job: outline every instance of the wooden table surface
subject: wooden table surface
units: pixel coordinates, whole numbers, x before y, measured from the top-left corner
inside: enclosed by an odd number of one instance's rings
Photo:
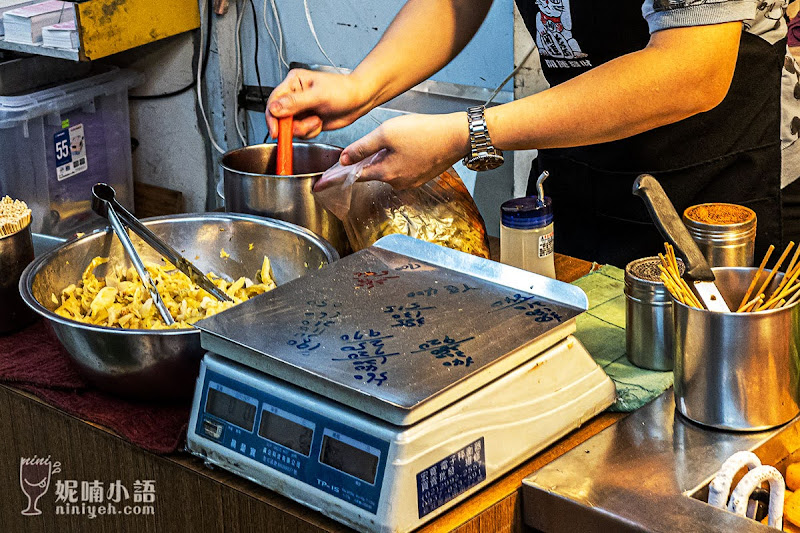
[[[127,532],[210,533],[220,531],[234,533],[254,531],[287,533],[328,531],[345,532],[350,530],[325,516],[253,483],[223,471],[206,467],[203,462],[186,453],[159,456],[141,450],[106,429],[71,416],[26,393],[5,385],[0,385],[0,491],[0,531],[59,532],[60,533]],[[153,515],[98,516],[92,520],[85,515],[67,516],[54,514],[56,491],[52,486],[41,500],[42,515],[21,516],[27,500],[19,488],[20,457],[47,456],[61,463],[60,480],[77,480],[79,490],[82,482],[101,481],[106,487],[117,479],[130,488],[136,480],[155,480],[156,493]],[[460,504],[421,528],[420,532],[454,531],[459,532],[526,531],[522,517],[521,481],[533,472],[620,419],[624,415],[603,413],[552,445]],[[556,270],[558,279],[572,281],[591,271],[592,263],[563,256],[556,256]],[[493,256],[497,256],[497,242],[492,241]]]

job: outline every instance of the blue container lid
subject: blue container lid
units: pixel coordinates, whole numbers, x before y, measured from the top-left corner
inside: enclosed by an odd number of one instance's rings
[[[534,229],[543,227],[549,225],[553,220],[552,202],[550,197],[545,197],[543,205],[539,204],[537,197],[531,196],[526,197],[517,198],[506,201],[501,206],[501,222],[503,226],[516,229]]]

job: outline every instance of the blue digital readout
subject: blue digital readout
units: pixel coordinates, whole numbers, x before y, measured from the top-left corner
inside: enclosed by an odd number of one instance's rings
[[[389,443],[339,422],[207,369],[200,405],[207,406],[197,419],[196,434],[242,455],[374,514],[378,507],[389,447]],[[208,408],[209,404],[215,407],[219,400],[209,402],[209,391],[213,397],[223,392],[242,403],[228,409],[229,399],[224,410]],[[203,426],[209,422],[222,427],[222,431],[210,436]],[[249,419],[252,405],[256,425],[241,422]]]

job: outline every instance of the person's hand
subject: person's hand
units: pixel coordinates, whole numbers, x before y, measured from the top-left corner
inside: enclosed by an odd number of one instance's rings
[[[271,137],[276,137],[278,132],[278,118],[294,115],[292,136],[305,139],[317,136],[321,131],[341,128],[350,124],[369,110],[366,99],[361,95],[362,89],[357,79],[352,75],[293,69],[287,76],[272,92],[267,103],[266,119]]]
[[[351,165],[369,157],[383,149],[385,155],[376,162],[365,167],[359,175],[359,181],[379,180],[389,183],[396,189],[406,189],[419,186],[434,178],[446,170],[465,155],[469,150],[469,137],[466,114],[461,112],[445,115],[404,115],[388,120],[375,130],[345,148],[340,157],[340,164]]]

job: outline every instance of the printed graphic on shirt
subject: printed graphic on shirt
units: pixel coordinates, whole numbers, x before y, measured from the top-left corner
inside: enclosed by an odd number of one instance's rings
[[[654,10],[657,12],[684,8],[698,5],[720,3],[725,2],[730,0],[654,0],[653,3]]]
[[[570,0],[535,0],[540,11],[536,16],[536,43],[541,55],[547,66],[552,68],[591,67],[591,63],[572,33],[572,23],[570,7]]]
[[[800,117],[797,116],[799,111],[797,103],[800,98],[800,71],[797,62],[791,54],[787,53],[785,60],[782,78],[783,94],[785,95],[789,94],[794,101],[785,99],[782,103],[782,146],[785,147],[791,144],[800,137]]]

